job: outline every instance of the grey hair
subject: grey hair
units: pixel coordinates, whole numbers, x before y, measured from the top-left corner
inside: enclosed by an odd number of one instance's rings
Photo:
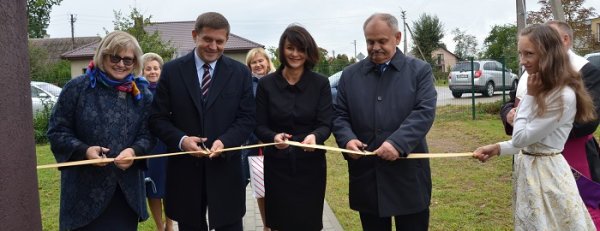
[[[393,15],[386,13],[375,13],[372,15],[364,22],[363,27],[363,31],[365,30],[368,23],[374,19],[379,19],[383,21],[395,32],[399,31],[398,24],[398,20]]]

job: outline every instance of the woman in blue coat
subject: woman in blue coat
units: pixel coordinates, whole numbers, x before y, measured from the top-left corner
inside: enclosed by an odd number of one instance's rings
[[[148,218],[143,177],[144,161],[123,160],[126,158],[144,155],[149,152],[155,142],[147,127],[147,123],[152,96],[147,87],[147,81],[143,78],[134,76],[141,70],[141,60],[142,52],[135,38],[127,33],[120,31],[113,31],[102,40],[93,60],[84,75],[74,78],[65,85],[55,106],[49,122],[48,139],[57,162],[64,162],[103,158],[117,158],[113,163],[67,167],[61,169],[60,230],[137,230],[137,222]]]

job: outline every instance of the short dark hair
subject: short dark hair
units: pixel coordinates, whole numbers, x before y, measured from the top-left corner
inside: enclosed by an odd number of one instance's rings
[[[283,33],[280,38],[279,45],[279,58],[282,66],[288,66],[287,62],[284,55],[284,45],[286,40],[296,46],[300,49],[303,50],[306,56],[306,61],[304,64],[304,68],[310,70],[314,68],[317,63],[319,59],[319,51],[317,46],[313,38],[307,30],[301,26],[297,25],[289,25]]]
[[[215,29],[226,29],[227,31],[227,37],[229,36],[230,30],[230,26],[227,19],[222,15],[220,13],[214,12],[207,12],[198,16],[196,20],[194,29],[196,33],[200,33],[204,27],[209,27]]]

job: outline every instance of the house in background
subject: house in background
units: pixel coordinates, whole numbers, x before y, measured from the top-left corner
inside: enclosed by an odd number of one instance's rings
[[[29,39],[29,45],[39,48],[43,50],[47,53],[47,63],[53,63],[61,60],[61,54],[91,43],[97,42],[101,40],[101,38],[97,36],[93,37],[87,37],[65,38],[47,38],[33,39]]]
[[[195,44],[192,38],[191,32],[194,28],[195,21],[182,21],[178,22],[159,22],[149,25],[144,28],[148,34],[153,34],[156,30],[164,42],[171,41],[171,45],[175,47],[177,51],[173,54],[173,58],[180,57],[190,52],[195,48]],[[60,56],[64,59],[71,61],[71,78],[84,74],[87,67],[100,43],[100,41],[98,41],[64,53]],[[230,33],[229,38],[225,46],[224,54],[244,64],[247,52],[254,48],[260,47],[264,48],[264,45],[252,41]]]
[[[449,72],[456,64],[458,60],[458,57],[454,54],[446,49],[446,48],[441,47],[436,49],[432,52],[432,57],[435,62],[436,62],[436,66],[431,69],[442,71],[440,72]]]
[[[595,47],[600,47],[600,17],[594,19],[590,19],[590,23],[593,39]]]
[[[435,61],[435,66],[432,66],[432,70],[434,71],[449,72],[456,64],[459,61],[457,56],[445,48],[441,47],[434,50],[431,55],[433,60]],[[408,52],[407,56],[413,57],[415,58],[422,59],[422,58],[418,50],[412,50]]]

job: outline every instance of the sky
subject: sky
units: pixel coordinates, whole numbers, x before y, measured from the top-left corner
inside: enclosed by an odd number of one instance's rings
[[[424,13],[438,17],[443,24],[445,35],[442,41],[450,51],[454,51],[455,45],[451,31],[457,28],[476,37],[478,41],[478,50],[482,49],[483,41],[493,26],[516,22],[516,1],[510,0],[380,0],[376,1],[356,0],[292,0],[270,1],[224,0],[209,2],[201,0],[103,0],[99,1],[79,0],[63,0],[61,4],[52,8],[50,22],[47,32],[51,38],[71,37],[70,15],[73,14],[76,19],[74,26],[75,36],[105,36],[104,28],[113,31],[114,10],[120,11],[127,16],[134,6],[146,17],[150,15],[153,22],[177,21],[194,21],[199,14],[209,11],[219,12],[227,18],[231,26],[231,33],[262,44],[266,47],[276,47],[281,34],[287,26],[293,23],[302,25],[312,34],[318,46],[328,50],[330,56],[343,53],[351,57],[360,52],[366,55],[366,46],[362,29],[363,21],[375,12],[389,13],[399,18],[399,29],[403,32],[401,12],[406,10],[406,22],[410,27]],[[525,0],[527,11],[538,11],[542,6],[535,0]],[[594,7],[596,13],[600,13],[600,0],[585,0],[584,7]],[[413,41],[403,33],[402,43],[398,47],[403,50],[403,40],[407,37],[409,51]]]

